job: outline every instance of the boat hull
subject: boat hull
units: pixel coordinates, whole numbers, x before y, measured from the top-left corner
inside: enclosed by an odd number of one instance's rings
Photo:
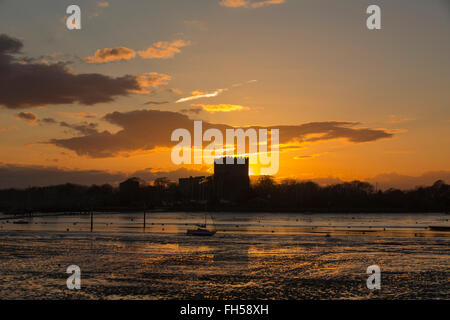
[[[211,231],[204,229],[198,229],[196,230],[187,230],[187,235],[196,236],[212,236],[217,232],[215,231]]]

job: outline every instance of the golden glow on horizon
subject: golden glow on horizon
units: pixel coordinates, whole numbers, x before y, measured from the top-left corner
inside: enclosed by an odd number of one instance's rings
[[[149,1],[133,7],[122,3],[111,3],[99,18],[85,20],[87,31],[102,26],[80,37],[68,33],[69,41],[48,41],[46,34],[60,35],[62,24],[48,25],[45,34],[36,33],[34,23],[4,15],[0,27],[9,35],[20,38],[23,43],[23,53],[11,56],[16,60],[10,67],[40,65],[39,69],[56,68],[59,63],[66,63],[72,70],[68,79],[81,74],[108,78],[106,98],[91,104],[91,98],[102,94],[96,91],[81,99],[72,99],[65,105],[67,94],[48,103],[24,103],[21,108],[1,106],[0,129],[0,165],[40,166],[74,170],[94,170],[132,174],[144,170],[169,172],[181,169],[213,173],[210,165],[175,166],[170,159],[171,147],[157,147],[144,135],[145,123],[138,127],[132,125],[142,120],[137,117],[128,122],[128,131],[116,121],[108,122],[105,115],[117,112],[126,118],[131,111],[156,109],[177,114],[178,119],[186,117],[211,123],[243,128],[257,124],[262,127],[283,126],[339,121],[351,123],[334,129],[299,131],[300,139],[279,144],[280,169],[277,178],[338,178],[343,180],[364,179],[383,174],[392,174],[417,176],[427,172],[450,171],[450,144],[448,54],[448,17],[439,5],[429,7],[417,1],[417,8],[429,8],[422,11],[426,27],[422,24],[408,26],[417,37],[403,37],[404,23],[415,19],[414,11],[402,13],[391,4],[385,4],[396,20],[378,33],[369,33],[363,28],[358,28],[361,18],[354,10],[344,10],[323,20],[319,4],[277,0],[239,0],[218,2],[214,8],[191,4],[200,17],[194,21],[175,6],[166,5],[157,7],[165,13],[151,20],[145,13],[155,6]],[[91,155],[82,148],[74,149],[52,145],[51,140],[69,140],[67,144],[74,144],[87,133],[75,128],[93,123],[93,146],[105,145],[109,147],[105,157]],[[353,124],[359,128],[378,128],[394,136],[384,139],[370,139],[370,133],[365,137],[333,138],[348,131]],[[109,81],[117,78],[119,84],[128,80],[131,76],[137,84],[117,93]],[[117,27],[118,18],[125,8],[136,15]],[[258,164],[250,164],[250,174],[255,177],[260,171]],[[41,5],[52,16],[58,15],[57,8]],[[245,152],[238,155],[252,157],[270,152]],[[22,112],[36,114],[36,119],[17,116]],[[226,146],[221,150],[224,155],[235,147]],[[117,135],[110,139],[100,139],[108,134]],[[163,144],[164,136],[156,138],[158,144]],[[272,18],[277,28],[265,22]],[[307,17],[310,11],[315,19],[298,19]],[[14,90],[4,94],[6,101]],[[309,10],[296,10],[305,5]],[[8,7],[14,2],[1,4]]]

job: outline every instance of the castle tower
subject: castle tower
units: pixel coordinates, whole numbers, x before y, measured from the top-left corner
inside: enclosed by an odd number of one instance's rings
[[[246,197],[250,187],[249,172],[249,158],[226,158],[216,159],[214,163],[214,184],[217,198],[220,200],[225,200],[234,202]],[[242,164],[238,162],[243,162]]]

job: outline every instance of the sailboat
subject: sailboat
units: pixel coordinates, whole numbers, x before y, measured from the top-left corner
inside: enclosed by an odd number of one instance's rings
[[[212,236],[217,232],[214,230],[208,230],[207,228],[206,217],[206,213],[205,216],[205,223],[201,225],[200,226],[199,224],[197,229],[188,229],[187,231],[187,235],[198,236]]]

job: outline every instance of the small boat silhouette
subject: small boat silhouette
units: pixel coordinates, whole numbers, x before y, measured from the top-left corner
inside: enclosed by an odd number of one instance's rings
[[[206,217],[206,213],[205,216],[205,223],[201,225],[200,226],[199,224],[197,229],[188,229],[187,231],[187,235],[200,236],[212,236],[217,232],[214,230],[208,230],[207,228]]]
[[[212,231],[202,228],[198,228],[195,230],[187,230],[187,235],[202,236],[213,236],[216,232],[217,231]]]

